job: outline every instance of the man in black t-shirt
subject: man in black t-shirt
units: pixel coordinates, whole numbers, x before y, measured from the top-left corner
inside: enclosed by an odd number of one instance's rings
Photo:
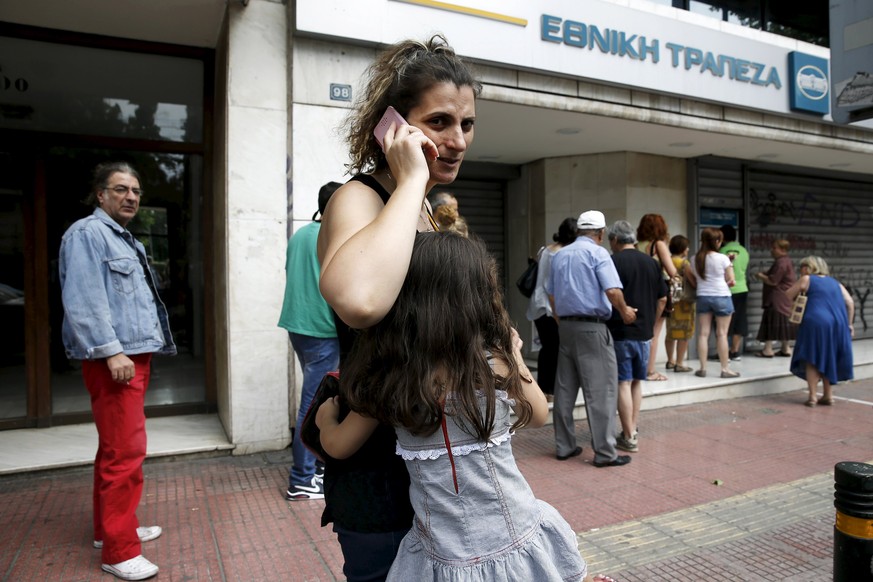
[[[608,230],[608,239],[613,253],[612,258],[623,286],[626,303],[637,309],[637,319],[632,323],[626,325],[614,310],[608,325],[614,340],[618,372],[618,410],[623,432],[616,437],[616,447],[629,452],[638,452],[637,426],[642,397],[641,381],[646,379],[648,362],[655,320],[659,304],[666,304],[667,287],[657,262],[635,248],[636,236],[634,227],[627,221],[621,220],[614,223]]]

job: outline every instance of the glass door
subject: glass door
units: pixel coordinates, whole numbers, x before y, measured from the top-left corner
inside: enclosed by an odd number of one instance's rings
[[[202,403],[206,400],[203,364],[202,255],[200,247],[200,158],[195,155],[112,151],[81,148],[51,148],[46,161],[46,189],[48,202],[47,249],[50,258],[49,289],[49,315],[51,331],[51,380],[52,412],[55,419],[90,411],[89,396],[83,385],[79,362],[68,360],[65,355],[60,332],[63,317],[57,259],[62,236],[72,223],[92,213],[94,208],[83,203],[90,189],[91,172],[98,163],[113,160],[128,161],[140,174],[144,192],[137,216],[127,227],[145,247],[161,298],[169,311],[170,325],[180,354],[174,357],[155,357],[152,361],[152,379],[146,397],[146,407]]]
[[[0,150],[0,323],[0,429],[41,426],[90,421],[90,401],[81,376],[81,363],[67,359],[61,337],[63,310],[58,271],[58,252],[63,234],[73,222],[94,212],[84,201],[89,193],[92,170],[98,163],[111,160],[127,161],[140,173],[144,192],[137,218],[127,226],[146,248],[161,298],[169,312],[170,324],[179,353],[176,357],[155,357],[146,404],[149,415],[202,412],[208,408],[206,392],[204,325],[203,254],[201,246],[202,156],[195,154],[143,152],[57,146],[46,151],[17,154]]]
[[[0,333],[0,420],[23,418],[27,415],[27,380],[25,336],[25,201],[29,184],[28,176],[23,172],[20,158],[9,152],[0,151],[0,320],[3,324],[3,329]]]
[[[146,398],[147,415],[200,413],[214,408],[215,390],[207,386],[205,358],[211,358],[211,346],[206,346],[204,307],[212,298],[204,294],[204,215],[202,204],[211,202],[204,182],[211,95],[214,52],[206,49],[82,35],[12,25],[0,39],[4,75],[21,81],[14,91],[4,91],[0,131],[0,323],[0,429],[43,426],[91,421],[90,402],[81,377],[81,363],[67,360],[61,337],[63,310],[58,274],[58,253],[62,235],[73,222],[94,212],[83,202],[88,194],[93,170],[98,163],[115,160],[128,162],[141,174],[144,194],[138,218],[127,226],[146,247],[162,300],[166,304],[179,355],[172,358],[154,357],[151,383]]]

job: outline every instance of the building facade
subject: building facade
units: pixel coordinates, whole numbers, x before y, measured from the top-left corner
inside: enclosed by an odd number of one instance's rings
[[[0,359],[0,428],[33,428],[88,420],[91,415],[75,362],[66,361],[56,332],[61,315],[56,276],[57,246],[65,227],[90,211],[81,204],[93,164],[108,158],[130,159],[144,174],[143,220],[131,227],[151,253],[181,352],[177,359],[155,360],[155,375],[147,402],[149,414],[216,413],[237,453],[283,448],[289,442],[299,376],[285,332],[276,326],[285,284],[284,261],[286,239],[314,215],[320,185],[345,178],[347,156],[340,129],[360,87],[362,73],[380,48],[397,40],[443,33],[455,49],[473,63],[485,87],[477,105],[476,137],[456,183],[450,186],[472,231],[484,238],[511,283],[564,218],[592,208],[635,224],[647,212],[663,214],[672,232],[696,240],[701,227],[733,223],[752,254],[751,272],[769,266],[769,243],[777,237],[792,240],[791,257],[822,254],[857,298],[856,338],[870,337],[865,308],[873,277],[873,123],[835,124],[829,112],[828,47],[764,30],[760,20],[730,12],[728,2],[696,3],[697,11],[646,0],[467,1],[453,4],[414,0],[256,0],[134,1],[83,0],[74,6],[56,0],[0,5],[0,269],[0,306],[9,325]],[[523,323],[526,299],[509,286],[506,299],[513,319]],[[749,306],[759,305],[760,283],[753,281]],[[522,335],[531,345],[531,327],[521,324]]]

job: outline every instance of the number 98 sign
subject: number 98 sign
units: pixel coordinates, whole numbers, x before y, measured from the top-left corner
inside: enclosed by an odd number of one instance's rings
[[[352,85],[344,84],[330,83],[330,99],[340,101],[352,101]]]

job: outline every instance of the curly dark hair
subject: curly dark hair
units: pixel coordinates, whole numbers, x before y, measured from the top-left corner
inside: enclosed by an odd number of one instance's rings
[[[346,135],[351,161],[346,167],[351,174],[379,169],[387,165],[384,153],[373,135],[373,130],[390,104],[404,117],[419,104],[421,96],[434,85],[446,82],[453,83],[457,88],[470,86],[477,98],[481,92],[481,83],[476,79],[467,63],[458,57],[442,35],[435,35],[426,42],[411,40],[402,41],[392,45],[378,56],[375,62],[370,65],[365,75],[366,83],[346,121]]]
[[[504,307],[496,264],[480,240],[443,232],[418,233],[414,244],[409,271],[396,302],[381,322],[361,332],[343,365],[340,383],[341,394],[352,410],[391,425],[404,427],[415,435],[430,435],[440,427],[446,394],[453,393],[453,405],[446,416],[459,416],[458,424],[480,440],[487,440],[492,432],[495,418],[496,389],[503,389],[515,400],[518,419],[513,428],[523,426],[531,420],[532,407],[524,397],[519,371],[513,355],[512,324]],[[505,361],[509,371],[503,379],[493,374],[486,352]],[[479,393],[485,396],[485,410],[480,409]]]

